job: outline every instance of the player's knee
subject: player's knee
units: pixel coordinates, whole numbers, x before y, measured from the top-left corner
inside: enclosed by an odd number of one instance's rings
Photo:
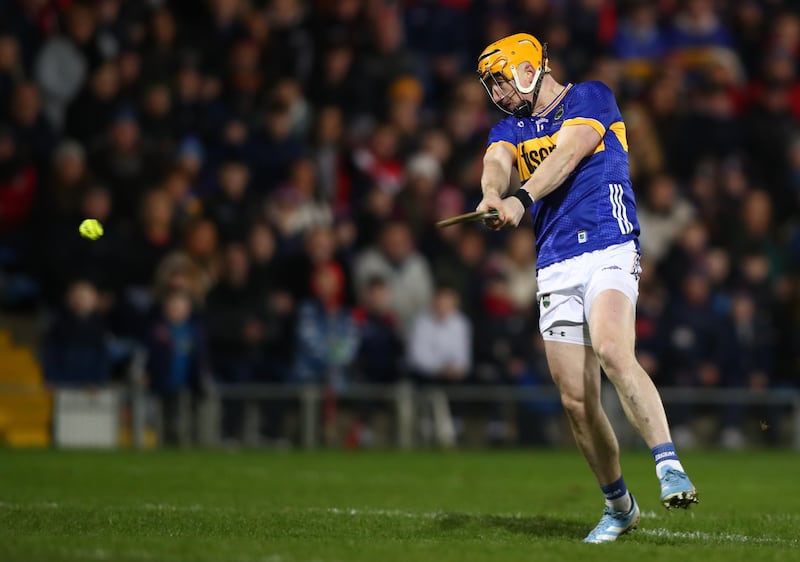
[[[634,359],[632,353],[623,346],[611,339],[595,342],[594,349],[600,363],[609,378],[613,378],[625,372],[629,371],[628,366]]]
[[[586,401],[583,398],[575,396],[562,394],[561,399],[563,408],[566,414],[575,425],[583,425],[589,422],[589,414]]]

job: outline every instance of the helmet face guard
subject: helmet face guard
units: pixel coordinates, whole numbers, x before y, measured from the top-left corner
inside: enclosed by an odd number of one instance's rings
[[[509,36],[490,44],[481,54],[478,59],[478,75],[490,98],[497,107],[506,113],[518,117],[526,117],[531,115],[536,103],[544,75],[550,72],[547,56],[547,46],[541,44],[533,35],[521,33]],[[526,87],[522,86],[519,75],[520,67],[525,61],[537,68],[532,83]],[[521,101],[512,109],[508,109],[500,102],[518,93]],[[522,95],[533,93],[532,100],[522,99]],[[495,99],[495,91],[502,94],[499,99]]]

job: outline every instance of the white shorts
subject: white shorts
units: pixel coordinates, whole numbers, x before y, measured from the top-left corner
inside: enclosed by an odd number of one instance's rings
[[[540,313],[540,330],[544,340],[564,342],[587,346],[591,346],[588,324],[593,300],[601,291],[615,289],[626,295],[635,307],[638,296],[638,281],[641,270],[639,253],[633,240],[622,244],[583,254],[543,268],[537,273],[538,289],[537,295]]]

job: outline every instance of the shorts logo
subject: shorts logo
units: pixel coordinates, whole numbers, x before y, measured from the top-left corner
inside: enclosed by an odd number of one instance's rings
[[[642,270],[641,265],[640,259],[641,255],[637,253],[635,258],[631,272],[636,281],[639,281],[640,275]]]
[[[551,302],[550,298],[550,294],[546,294],[542,296],[542,302],[541,300],[542,306],[543,308],[547,308],[550,306]]]
[[[587,234],[585,230],[581,230],[577,232],[577,235],[578,243],[585,243],[587,240]]]

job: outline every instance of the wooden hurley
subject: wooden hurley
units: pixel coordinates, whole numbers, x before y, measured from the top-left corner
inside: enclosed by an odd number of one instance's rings
[[[497,218],[498,214],[496,210],[489,211],[475,211],[455,216],[441,220],[436,223],[437,227],[441,228],[466,222],[470,222],[481,221],[489,219]]]

